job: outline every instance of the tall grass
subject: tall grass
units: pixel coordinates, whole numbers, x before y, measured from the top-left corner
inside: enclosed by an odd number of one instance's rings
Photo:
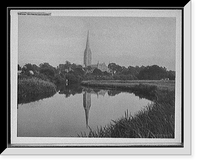
[[[56,93],[56,88],[55,84],[52,83],[48,81],[44,81],[44,80],[37,78],[33,77],[31,78],[26,78],[18,79],[18,103],[27,103],[29,102],[38,100],[44,98],[49,97]]]
[[[175,117],[174,119],[175,112],[175,108],[174,101],[175,103],[174,93],[170,91],[158,91],[157,94],[158,98],[155,102],[150,105],[146,106],[144,109],[133,116],[127,111],[126,111],[124,116],[121,118],[117,120],[113,120],[110,124],[104,127],[97,128],[97,130],[94,130],[90,129],[90,131],[88,135],[86,135],[82,133],[81,137],[102,137],[125,138],[174,138],[174,127]],[[167,101],[164,100],[167,98]]]

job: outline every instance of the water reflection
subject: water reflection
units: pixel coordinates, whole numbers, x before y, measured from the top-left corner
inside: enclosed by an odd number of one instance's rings
[[[89,112],[91,105],[91,93],[85,92],[83,95],[83,105],[85,112],[86,123],[86,127],[88,127]]]
[[[89,126],[89,113],[91,106],[92,102],[91,98],[91,94],[95,94],[97,97],[98,100],[99,96],[105,96],[106,94],[109,96],[113,96],[113,97],[125,91],[119,90],[117,90],[109,88],[103,88],[87,87],[79,85],[68,85],[70,86],[63,85],[58,87],[58,93],[60,94],[64,94],[66,98],[68,98],[72,95],[73,96],[77,94],[82,94],[83,92],[83,107],[85,111],[85,118],[86,128],[90,127]],[[147,96],[147,95],[140,93],[133,93],[137,96],[141,99],[141,98],[145,98],[151,100],[152,98]],[[30,101],[27,102],[34,102],[35,100],[35,99],[40,100],[44,98],[38,98],[38,97],[34,99],[33,98],[33,101],[28,100]],[[134,92],[130,92],[128,93],[132,93]],[[126,92],[128,92],[127,90]]]
[[[129,110],[131,114],[137,113],[143,107],[147,105],[150,101],[146,99],[141,99],[132,92],[128,93],[120,90],[116,90],[107,88],[97,88],[83,87],[79,85],[72,85],[70,86],[61,86],[58,92],[53,96],[49,98],[44,99],[41,101],[24,104],[20,104],[18,109],[17,122],[18,122],[17,129],[17,133],[19,137],[66,137],[77,136],[80,132],[84,132],[88,133],[90,129],[95,129],[100,126],[105,126],[111,122],[111,120],[115,120],[123,116],[125,111]]]
[[[65,94],[66,99],[72,95],[73,96],[77,94],[82,94],[83,92],[83,106],[85,113],[85,118],[86,128],[90,127],[89,126],[89,112],[91,107],[92,101],[91,94],[95,94],[99,99],[99,96],[105,96],[107,94],[109,96],[115,96],[121,93],[123,91],[119,90],[107,89],[95,88],[87,87],[79,85],[72,85],[68,86],[64,86],[59,88],[59,94]],[[140,99],[145,98],[147,98],[148,97],[142,94],[135,93]],[[133,93],[132,91],[131,93]]]
[[[89,113],[91,106],[92,101],[91,98],[91,94],[95,94],[99,99],[99,96],[105,96],[107,92],[108,96],[114,96],[120,93],[121,93],[121,91],[111,90],[102,89],[96,88],[85,87],[78,85],[72,85],[68,86],[61,86],[59,89],[59,94],[65,94],[66,99],[72,95],[73,97],[76,94],[82,94],[83,92],[83,106],[85,113],[85,121],[87,129],[89,126]]]
[[[83,88],[83,105],[85,112],[86,125],[87,129],[89,125],[88,123],[89,117],[89,112],[91,105],[91,100],[92,102],[91,98],[91,94],[96,94],[98,99],[100,95],[101,96],[105,96],[105,94],[109,91],[105,90],[94,90],[90,88]]]
[[[59,89],[59,94],[65,94],[66,99],[67,98],[71,96],[71,95],[80,94],[82,93],[82,87],[79,85],[73,85],[67,86],[63,85],[65,86],[60,86]]]

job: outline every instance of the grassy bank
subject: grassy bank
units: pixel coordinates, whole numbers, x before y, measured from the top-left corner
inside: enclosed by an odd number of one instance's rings
[[[33,77],[31,78],[26,78],[18,79],[18,103],[27,103],[29,102],[38,100],[44,98],[49,97],[56,93],[56,88],[55,84],[52,83],[38,78]]]
[[[81,85],[91,87],[103,89],[112,89],[129,92],[133,93],[137,96],[148,99],[152,101],[157,100],[159,96],[163,96],[158,93],[158,91],[167,91],[172,91],[172,93],[175,89],[175,81],[173,80],[168,81],[154,80],[92,80],[88,81],[82,81]]]
[[[143,86],[141,85],[149,87],[152,86],[156,87],[160,90],[168,90],[173,91],[175,88],[175,81],[173,80],[166,81],[156,80],[90,80],[88,81],[82,81],[82,83],[81,84],[86,86],[103,87],[115,88],[126,89],[137,89],[139,84],[141,86]],[[143,88],[140,88],[140,89],[141,90]]]
[[[152,95],[154,95],[152,100],[154,103],[145,107],[142,111],[133,116],[127,111],[124,116],[123,116],[117,120],[113,120],[110,124],[104,127],[97,128],[97,130],[90,129],[89,135],[80,135],[83,137],[106,137],[129,138],[174,138],[175,106],[175,91],[171,89],[163,89],[155,85],[150,85],[140,84],[138,85],[133,85],[129,88],[135,89],[138,88],[138,90],[145,90],[145,86],[148,93],[150,90]],[[154,86],[154,88],[150,87]]]

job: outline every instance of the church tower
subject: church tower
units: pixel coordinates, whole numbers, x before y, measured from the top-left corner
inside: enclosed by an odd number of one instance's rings
[[[89,32],[88,30],[87,36],[86,47],[84,53],[84,63],[85,67],[90,66],[91,65],[92,55],[91,48],[90,50],[89,43]]]

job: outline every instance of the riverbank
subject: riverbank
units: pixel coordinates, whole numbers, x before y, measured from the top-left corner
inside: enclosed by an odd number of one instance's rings
[[[55,94],[56,92],[56,88],[55,84],[51,83],[52,82],[47,81],[34,77],[30,78],[26,78],[18,79],[18,103],[27,103],[32,101],[36,101],[44,98],[49,97]]]
[[[83,85],[102,87],[108,87],[115,88],[113,87],[119,88],[117,87],[133,90],[139,89],[141,93],[146,90],[147,94],[150,90],[153,97],[153,103],[147,106],[140,112],[133,116],[127,111],[124,116],[123,116],[117,120],[113,120],[110,124],[104,127],[97,128],[97,130],[90,129],[89,135],[81,135],[81,137],[103,137],[126,138],[174,138],[175,109],[175,87],[174,81],[164,81],[166,82],[160,81],[134,81],[136,82],[131,81],[127,82],[117,81],[112,82],[110,81],[99,81],[98,83],[95,81],[88,81],[83,83]]]
[[[90,80],[86,81],[82,81],[81,84],[86,86],[103,87],[117,88],[124,89],[133,89],[138,87],[138,85],[151,86],[155,86],[160,90],[167,90],[171,91],[175,90],[175,80],[168,80],[164,81],[160,80]]]

